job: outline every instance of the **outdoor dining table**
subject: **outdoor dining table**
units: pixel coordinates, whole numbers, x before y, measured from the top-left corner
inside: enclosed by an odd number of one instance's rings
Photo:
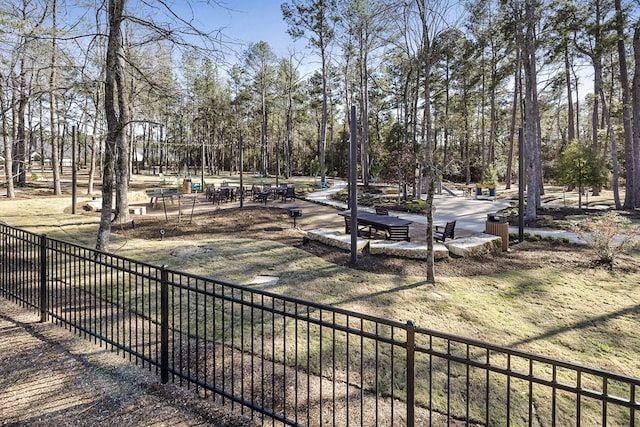
[[[409,226],[412,221],[393,216],[381,215],[365,211],[357,211],[357,218],[358,234],[360,234],[368,229],[367,233],[371,238],[373,230],[384,231],[386,240],[403,240],[410,241],[409,232]],[[351,210],[345,210],[337,213],[345,218],[345,233],[350,235],[351,215]]]
[[[219,190],[224,190],[227,194],[227,200],[234,200],[236,196],[236,192],[238,188],[237,186],[221,186],[220,185]]]
[[[288,187],[289,186],[283,185],[279,185],[281,186],[273,187],[271,188],[273,196],[274,200],[275,199],[278,197],[283,195],[286,191]]]
[[[268,190],[264,190],[260,191],[255,195],[254,196],[257,201],[262,202],[266,205],[269,197],[272,193],[270,189]]]

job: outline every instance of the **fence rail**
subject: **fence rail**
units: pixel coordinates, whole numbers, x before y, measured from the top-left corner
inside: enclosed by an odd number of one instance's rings
[[[551,426],[562,425],[640,425],[639,379],[625,376],[417,327],[412,322],[402,323],[194,275],[98,251],[0,224],[0,296],[39,311],[42,321],[52,321],[109,348],[136,363],[155,370],[163,383],[172,381],[230,405],[235,410],[264,424],[317,426],[324,425],[396,426],[431,425]]]

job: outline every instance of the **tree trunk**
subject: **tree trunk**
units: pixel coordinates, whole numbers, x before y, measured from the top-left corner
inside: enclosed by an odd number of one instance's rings
[[[18,78],[18,87],[14,89],[15,91],[14,97],[17,98],[17,105],[13,110],[15,115],[13,119],[14,129],[14,138],[12,170],[12,176],[14,183],[21,187],[26,186],[26,181],[25,164],[26,166],[25,151],[26,138],[25,129],[25,120],[26,108],[28,103],[27,84],[25,65],[25,49],[22,49],[20,60],[19,59],[20,67],[19,65],[20,74]],[[22,43],[27,44],[24,36]]]
[[[264,87],[261,96],[261,160],[261,172],[262,176],[267,176],[268,172],[267,153],[267,116],[266,95]]]
[[[369,109],[368,80],[368,68],[366,47],[364,46],[364,35],[361,35],[360,40],[360,50],[361,54],[359,72],[360,76],[361,124],[362,128],[361,149],[361,165],[362,181],[364,186],[368,188],[370,179],[369,168],[369,154],[370,150],[369,143],[369,123],[368,119]]]
[[[527,180],[527,195],[526,218],[530,222],[535,221],[537,214],[538,201],[540,197],[540,186],[539,173],[540,155],[538,143],[538,137],[539,121],[537,103],[537,81],[536,58],[536,47],[534,29],[536,23],[535,16],[535,4],[533,0],[525,0],[526,24],[527,28],[523,43],[523,49],[525,76],[525,124],[524,129],[525,133]]]
[[[634,60],[635,64],[632,87],[633,116],[632,120],[633,138],[632,148],[633,156],[634,184],[633,188],[627,187],[627,191],[632,191],[634,194],[635,208],[640,207],[640,67],[636,64],[640,64],[640,20],[638,20],[635,25],[633,39]]]
[[[4,164],[5,182],[7,189],[6,196],[9,198],[15,198],[15,193],[12,176],[12,146],[11,141],[8,135],[7,117],[6,116],[8,110],[7,107],[7,102],[5,94],[4,87],[0,86],[0,111],[2,111],[1,124],[0,122],[4,151]],[[0,73],[0,84],[5,81],[1,71]]]
[[[610,139],[611,139],[612,159],[612,170],[613,174],[612,185],[615,205],[618,210],[622,208],[619,195],[619,169],[617,151],[617,140],[611,121],[610,113],[609,112],[603,90],[600,87],[600,96],[602,103],[602,107],[605,118]]]
[[[426,5],[420,1],[416,1],[417,4],[422,28],[421,49],[420,59],[421,63],[424,102],[424,108],[421,132],[422,140],[424,144],[424,165],[426,172],[427,187],[426,210],[427,221],[426,236],[427,245],[426,272],[426,281],[429,283],[435,283],[435,268],[433,236],[433,204],[435,193],[435,185],[436,177],[432,154],[432,133],[431,124],[432,118],[430,106],[430,100],[431,96],[430,89],[431,65],[432,65],[430,36],[429,31],[428,13],[426,9]]]
[[[505,189],[511,189],[513,157],[515,152],[514,148],[515,132],[518,107],[518,100],[521,71],[521,56],[519,47],[516,47],[516,63],[514,81],[513,103],[512,107],[510,125],[509,152],[507,160],[506,178],[505,176],[506,184]]]
[[[52,0],[52,20],[53,34],[52,38],[51,67],[49,81],[50,111],[51,152],[51,163],[53,182],[53,190],[55,195],[62,195],[61,187],[60,164],[61,157],[59,153],[60,148],[59,143],[57,105],[57,99],[55,91],[57,86],[57,57],[56,20],[57,0]]]
[[[625,31],[624,21],[622,13],[621,0],[615,0],[616,16],[616,29],[618,36],[618,40],[617,44],[619,60],[620,73],[619,78],[622,90],[622,108],[623,118],[625,155],[626,165],[626,186],[624,206],[625,209],[634,209],[638,207],[638,203],[635,199],[635,194],[633,190],[636,186],[636,176],[638,172],[635,169],[635,158],[638,154],[633,152],[633,133],[630,108],[631,100],[624,39],[625,35]],[[636,68],[640,67],[639,63]]]
[[[497,92],[497,84],[498,77],[496,48],[492,42],[491,78],[490,95],[490,119],[488,161],[489,166],[495,164],[495,146],[497,131],[497,110],[496,106]]]
[[[567,105],[568,109],[567,116],[568,122],[567,143],[570,144],[576,137],[575,127],[574,120],[574,113],[572,92],[571,75],[568,46],[566,42],[564,49],[564,55],[565,77],[567,92]]]
[[[108,249],[110,236],[115,172],[115,164],[117,160],[117,148],[122,142],[118,140],[123,139],[124,129],[122,118],[118,113],[116,106],[121,107],[124,103],[124,93],[122,62],[123,48],[123,39],[121,29],[125,0],[109,0],[108,10],[109,28],[109,34],[106,58],[105,93],[104,103],[107,126],[107,134],[104,153],[102,191],[102,209],[96,245],[96,249],[104,251]],[[126,109],[118,111],[121,115],[126,113]]]
[[[321,50],[322,84],[322,111],[320,131],[320,138],[319,142],[320,148],[319,152],[320,156],[321,180],[322,184],[326,182],[325,169],[326,145],[326,135],[328,112],[327,76],[328,72],[326,53],[326,46],[322,45]]]

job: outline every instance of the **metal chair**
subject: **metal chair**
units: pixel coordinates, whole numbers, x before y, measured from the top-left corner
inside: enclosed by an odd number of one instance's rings
[[[434,232],[434,240],[444,242],[447,238],[454,239],[454,232],[456,221],[448,222],[444,227],[436,225]]]

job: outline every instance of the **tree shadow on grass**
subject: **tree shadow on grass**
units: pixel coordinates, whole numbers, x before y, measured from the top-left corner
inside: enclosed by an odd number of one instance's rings
[[[426,281],[423,281],[383,290],[368,294],[356,296],[339,301],[333,302],[332,305],[339,306],[346,304],[363,301],[363,300],[374,299],[386,295],[391,295],[402,291],[411,290],[419,287],[425,285],[432,285],[432,283]]]
[[[516,347],[522,345],[531,343],[535,341],[549,339],[560,334],[571,331],[580,330],[596,326],[621,317],[629,315],[640,315],[640,303],[623,309],[595,317],[586,319],[568,326],[552,329],[542,334],[517,341],[510,344],[511,347]]]

